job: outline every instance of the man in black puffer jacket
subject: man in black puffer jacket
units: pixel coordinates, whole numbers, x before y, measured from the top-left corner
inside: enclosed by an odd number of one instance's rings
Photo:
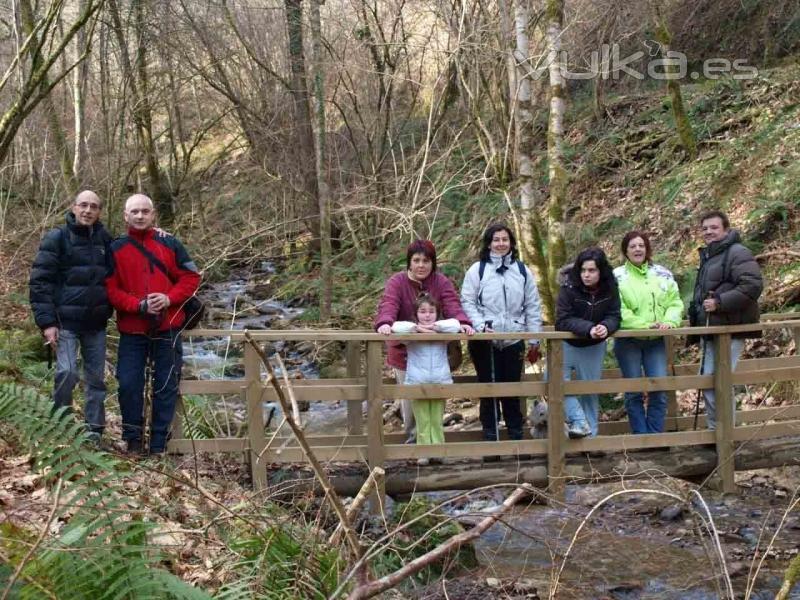
[[[699,249],[700,261],[692,301],[689,308],[690,325],[695,326],[737,325],[758,322],[760,316],[758,300],[763,288],[763,283],[760,268],[751,251],[741,244],[739,233],[731,228],[727,215],[720,211],[710,211],[701,217],[702,233],[706,246]],[[703,348],[703,362],[700,374],[709,374],[714,372],[714,348],[712,336],[704,336],[702,340]],[[748,337],[759,337],[761,332],[748,332],[734,335],[731,345],[731,368],[735,368],[744,346],[744,339]],[[715,429],[716,410],[714,389],[704,389],[708,428]]]
[[[105,412],[104,405],[106,393],[104,377],[106,338],[106,325],[112,311],[105,288],[105,280],[111,265],[110,236],[99,220],[102,202],[93,191],[83,191],[77,195],[63,226],[50,230],[43,238],[32,268],[29,285],[31,306],[37,326],[41,329],[46,342],[55,349],[57,361],[54,390],[54,408],[72,407],[72,392],[80,377],[77,362],[79,345],[83,359],[86,390],[85,418],[90,438],[98,444],[105,425]]]

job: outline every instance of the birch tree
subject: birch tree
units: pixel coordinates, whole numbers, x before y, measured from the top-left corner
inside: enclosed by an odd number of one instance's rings
[[[545,201],[535,186],[535,168],[538,161],[535,157],[534,120],[534,111],[531,76],[532,76],[529,32],[530,14],[526,0],[515,0],[513,4],[514,18],[514,49],[510,54],[512,58],[509,79],[510,92],[518,147],[516,152],[518,168],[517,178],[520,200],[520,213],[518,227],[519,238],[526,262],[532,267],[539,285],[541,297],[549,320],[553,320],[554,297],[549,284],[549,269],[542,241],[538,214]],[[504,0],[502,14],[503,29],[508,30],[507,23],[508,6]]]

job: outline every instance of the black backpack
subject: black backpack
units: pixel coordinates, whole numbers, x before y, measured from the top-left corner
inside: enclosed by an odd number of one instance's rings
[[[516,259],[515,262],[524,280],[524,286],[527,282],[527,270],[521,260]],[[482,281],[486,267],[489,261],[481,261],[479,268],[479,281]]]

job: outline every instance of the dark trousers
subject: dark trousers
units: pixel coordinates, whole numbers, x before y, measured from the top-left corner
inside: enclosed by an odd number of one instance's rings
[[[476,371],[479,382],[517,382],[521,380],[524,356],[525,344],[521,341],[505,348],[497,348],[487,341],[470,341],[467,346]],[[497,440],[497,422],[501,414],[507,427],[510,439],[522,439],[523,431],[523,418],[520,397],[510,397],[496,398],[481,398],[480,407],[480,418],[485,440]]]
[[[139,334],[129,334],[121,333],[118,352],[117,377],[119,384],[119,400],[122,417],[122,438],[127,441],[142,439],[145,380],[145,365],[152,353],[153,365],[152,380],[152,429],[150,443],[150,451],[164,451],[176,407],[182,362],[182,346],[179,331],[163,331],[150,336]]]

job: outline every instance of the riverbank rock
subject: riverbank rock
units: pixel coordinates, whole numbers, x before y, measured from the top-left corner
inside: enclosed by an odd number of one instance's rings
[[[678,504],[674,504],[666,507],[661,510],[660,515],[660,519],[665,522],[675,521],[681,517],[683,513],[683,507]]]

